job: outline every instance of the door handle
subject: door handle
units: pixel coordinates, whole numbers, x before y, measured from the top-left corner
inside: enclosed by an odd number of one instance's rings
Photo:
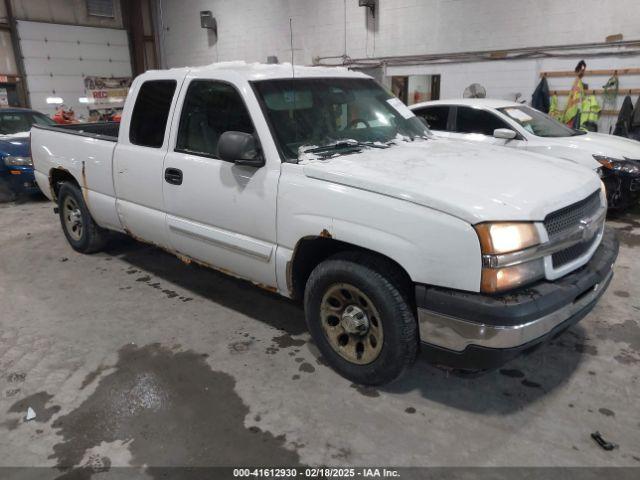
[[[183,181],[183,174],[181,170],[174,168],[167,168],[164,173],[164,177],[166,182],[170,184],[177,185],[181,185]]]

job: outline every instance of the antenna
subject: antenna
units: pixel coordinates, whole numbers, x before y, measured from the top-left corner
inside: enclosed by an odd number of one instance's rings
[[[292,83],[291,87],[293,98],[293,109],[291,117],[294,123],[294,138],[297,142],[297,123],[295,119],[296,109],[296,100],[295,81],[294,83],[295,78],[294,55],[293,35],[292,24],[292,19],[291,16],[289,20],[290,26],[290,37],[291,57],[292,79]]]
[[[292,22],[292,18],[289,19],[290,27],[290,37],[291,57],[292,77],[293,78],[295,78],[294,59],[294,52],[293,39]]]

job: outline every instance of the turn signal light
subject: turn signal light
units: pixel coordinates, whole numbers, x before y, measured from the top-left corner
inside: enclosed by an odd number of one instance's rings
[[[481,278],[481,291],[485,293],[496,293],[507,290],[513,289],[541,278],[544,276],[544,260],[541,258],[537,260],[508,267],[498,268],[490,268],[486,267],[482,269]]]

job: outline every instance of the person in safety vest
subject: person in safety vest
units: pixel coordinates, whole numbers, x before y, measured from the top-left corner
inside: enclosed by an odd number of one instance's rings
[[[576,77],[573,84],[569,97],[567,107],[564,113],[563,120],[569,127],[578,129],[580,126],[580,111],[584,95],[584,86],[582,79],[586,70],[586,64],[584,60],[581,60],[575,68]]]
[[[581,107],[580,119],[581,123],[580,128],[588,131],[597,132],[598,128],[597,123],[601,112],[601,108],[596,97],[593,93],[591,95],[587,95],[583,101]]]

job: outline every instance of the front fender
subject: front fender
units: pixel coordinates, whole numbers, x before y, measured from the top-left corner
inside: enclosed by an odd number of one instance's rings
[[[473,227],[465,221],[442,212],[395,198],[358,189],[306,177],[295,170],[297,165],[283,165],[278,202],[278,245],[292,255],[299,240],[311,236],[328,237],[376,252],[390,258],[403,267],[414,282],[471,291],[480,291],[481,257],[479,241]]]

